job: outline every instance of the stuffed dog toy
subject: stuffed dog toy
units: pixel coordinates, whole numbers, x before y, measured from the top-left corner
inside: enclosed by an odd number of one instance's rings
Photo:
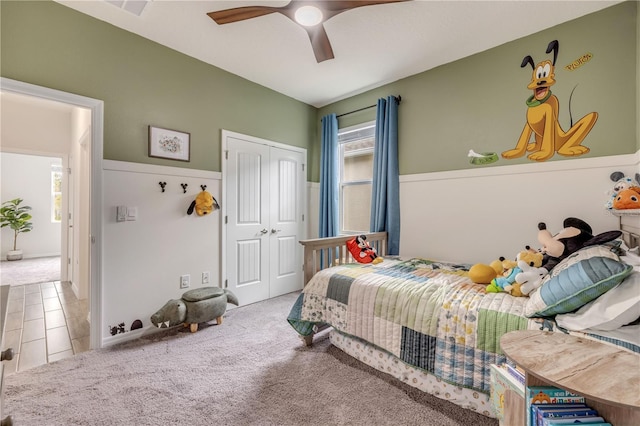
[[[190,215],[195,211],[198,216],[206,215],[210,213],[215,210],[220,208],[216,200],[210,193],[205,190],[206,186],[202,186],[202,191],[197,195],[195,200],[192,202],[187,211],[187,214]]]
[[[509,262],[504,257],[500,257],[489,264],[483,264],[481,263],[475,264],[469,269],[468,276],[474,283],[481,284],[490,284],[492,280],[499,276],[502,276],[506,270],[516,265],[514,264],[510,266],[506,265],[505,262]]]

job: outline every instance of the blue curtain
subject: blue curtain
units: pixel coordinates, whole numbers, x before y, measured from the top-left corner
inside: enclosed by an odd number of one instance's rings
[[[319,236],[320,238],[337,236],[339,231],[339,216],[338,205],[339,189],[338,182],[339,174],[338,141],[338,122],[336,114],[330,114],[322,117],[322,135],[321,154],[320,177],[320,191]]]
[[[400,226],[399,183],[398,152],[398,101],[395,96],[378,99],[377,105],[376,128],[374,154],[374,162],[371,207],[370,232],[377,232],[386,231],[388,235],[388,255],[399,255]]]

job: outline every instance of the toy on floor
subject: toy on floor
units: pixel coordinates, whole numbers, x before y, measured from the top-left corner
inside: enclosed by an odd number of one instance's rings
[[[197,331],[199,323],[208,322],[215,319],[218,325],[222,324],[223,315],[226,311],[227,303],[231,303],[237,306],[239,305],[238,299],[231,291],[217,287],[204,287],[196,289],[190,290],[184,293],[181,299],[173,299],[168,301],[165,305],[152,315],[150,319],[153,324],[159,328],[164,328],[171,327],[182,324],[186,327],[190,327],[192,333]]]
[[[366,239],[366,235],[360,235],[346,242],[347,247],[350,252],[355,260],[360,263],[368,263],[377,264],[382,262],[383,258],[377,255],[376,250],[370,246]]]

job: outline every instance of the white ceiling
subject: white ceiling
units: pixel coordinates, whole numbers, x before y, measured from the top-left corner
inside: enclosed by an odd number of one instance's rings
[[[57,2],[171,48],[313,106],[319,107],[499,45],[616,4],[621,1],[554,1],[416,0],[398,3],[361,7],[337,15],[324,24],[336,58],[317,64],[305,29],[278,13],[230,24],[218,25],[205,13],[229,8],[253,5],[284,6],[289,0],[220,1],[152,0],[147,3],[133,0],[99,0],[81,1],[57,0]]]

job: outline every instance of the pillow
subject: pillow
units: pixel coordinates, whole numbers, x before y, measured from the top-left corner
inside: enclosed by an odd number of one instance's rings
[[[545,279],[549,280],[559,274],[564,270],[578,263],[582,260],[599,257],[604,257],[619,261],[620,257],[613,251],[611,246],[605,245],[596,245],[583,248],[571,254],[556,265],[551,271]]]
[[[572,312],[603,294],[623,281],[633,270],[632,266],[619,261],[619,257],[607,247],[600,245],[584,248],[564,259],[546,276],[540,288],[531,294],[525,306],[525,315],[529,317],[538,316],[547,316]]]
[[[640,270],[635,270],[617,286],[582,307],[574,313],[556,315],[556,321],[558,325],[566,329],[579,331],[587,329],[602,330],[615,330],[640,318]]]

